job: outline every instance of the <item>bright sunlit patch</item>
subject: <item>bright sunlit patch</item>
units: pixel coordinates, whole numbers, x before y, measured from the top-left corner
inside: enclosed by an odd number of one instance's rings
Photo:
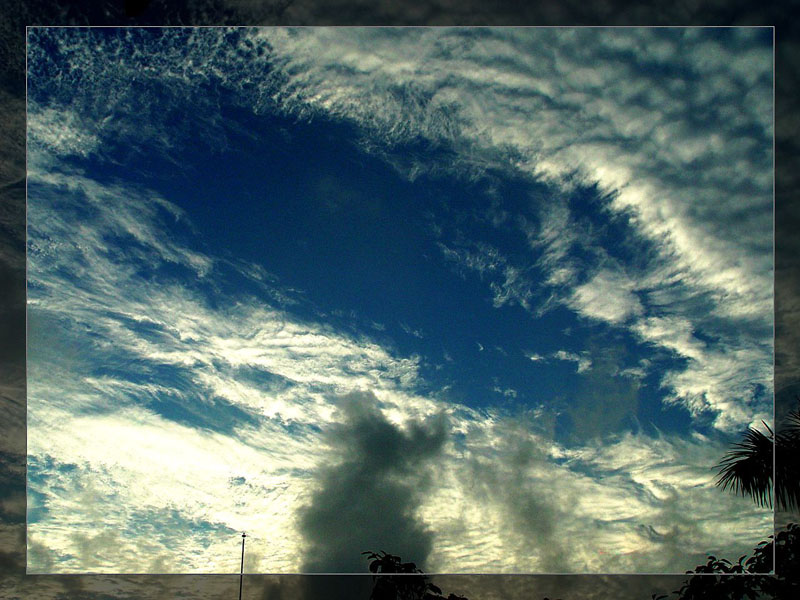
[[[771,513],[714,486],[714,466],[740,430],[772,413],[772,66],[769,30],[749,29],[718,36],[704,29],[237,29],[30,29],[28,43],[28,568],[30,572],[235,573],[239,568],[240,532],[249,534],[245,569],[252,572],[365,572],[364,551],[386,550],[433,572],[685,572],[710,552],[733,556],[750,549],[771,531]]]

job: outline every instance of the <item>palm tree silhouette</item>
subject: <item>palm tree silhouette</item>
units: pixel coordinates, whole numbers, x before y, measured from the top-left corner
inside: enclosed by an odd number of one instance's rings
[[[719,476],[716,482],[723,490],[730,488],[736,493],[751,497],[760,506],[773,506],[773,453],[775,453],[775,483],[774,487],[777,505],[784,510],[797,511],[800,507],[800,423],[800,407],[787,416],[785,425],[776,434],[762,421],[768,433],[749,427],[742,441],[736,444],[715,467],[719,470]]]

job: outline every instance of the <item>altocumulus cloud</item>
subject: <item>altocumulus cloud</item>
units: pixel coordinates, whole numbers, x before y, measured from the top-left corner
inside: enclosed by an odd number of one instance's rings
[[[449,167],[468,171],[477,165],[523,169],[567,191],[582,183],[594,184],[609,194],[606,210],[628,221],[630,234],[639,239],[651,258],[627,274],[602,255],[575,272],[576,265],[558,260],[572,244],[592,245],[598,240],[581,239],[567,229],[576,219],[557,202],[549,203],[543,211],[556,213],[539,235],[521,222],[534,244],[544,243],[550,257],[542,262],[556,287],[553,298],[591,319],[618,325],[626,320],[644,344],[665,345],[687,363],[685,369],[664,375],[674,398],[696,413],[709,409],[718,412],[717,427],[727,430],[767,417],[768,407],[752,395],[751,382],[770,383],[772,312],[771,200],[772,76],[768,30],[739,29],[718,40],[701,30],[454,30],[415,30],[401,36],[371,30],[350,34],[285,30],[258,33],[273,47],[275,64],[287,75],[279,96],[290,111],[322,113],[352,120],[391,145],[416,136],[451,145],[463,160]],[[680,335],[683,320],[721,336],[719,345],[695,355],[668,341]],[[444,248],[447,255],[478,271],[498,270],[504,258],[489,254],[490,261]],[[663,321],[664,335],[646,326],[649,308],[667,293],[673,300],[659,309],[674,318]],[[498,307],[510,296],[500,288],[520,279],[506,267],[502,281],[492,283]],[[411,178],[432,169],[419,161],[395,160]],[[725,364],[735,360],[748,371],[748,378],[732,378]],[[744,398],[756,404],[755,410],[733,407],[730,398]],[[745,339],[735,333],[743,327],[757,333]],[[704,363],[714,364],[708,378]]]
[[[95,267],[78,279],[71,273],[83,262],[70,252],[93,252],[89,245],[58,253],[41,250],[47,238],[37,227],[31,237],[31,337],[40,341],[32,353],[29,395],[29,480],[34,491],[29,536],[35,570],[99,570],[235,572],[235,531],[255,531],[251,549],[260,559],[253,570],[279,571],[356,569],[360,552],[385,541],[439,570],[517,572],[557,569],[567,555],[576,570],[612,568],[635,570],[660,553],[663,544],[681,544],[700,557],[707,546],[708,530],[678,528],[688,512],[661,512],[662,498],[636,486],[636,473],[644,469],[693,509],[691,519],[718,523],[720,503],[706,469],[723,449],[705,440],[688,444],[684,451],[704,449],[704,476],[693,482],[680,470],[662,469],[657,443],[646,436],[628,439],[645,450],[638,465],[601,466],[620,472],[616,479],[603,476],[581,450],[566,451],[540,432],[535,419],[524,423],[501,412],[483,413],[412,393],[419,379],[416,361],[392,356],[380,347],[263,307],[263,301],[212,310],[196,286],[131,279],[137,259],[120,255],[91,257]],[[728,497],[730,530],[714,529],[719,544],[733,544],[744,526],[756,537],[766,515]],[[143,369],[192,369],[193,375],[143,381],[120,372],[95,373],[91,366],[98,355],[104,364],[134,359]],[[223,400],[243,413],[227,426],[176,416],[175,411],[207,403],[201,414]],[[154,260],[185,260],[185,267],[221,264],[209,258],[189,260],[199,252],[176,245],[140,254]],[[138,212],[137,240],[156,239],[157,226]],[[642,537],[639,521],[673,537]],[[100,217],[83,225],[98,236],[109,224]],[[652,548],[641,559],[629,554],[644,539]],[[120,532],[114,538],[96,534],[99,522]],[[374,391],[344,397],[336,409],[331,399],[359,388]],[[683,564],[676,554],[661,564],[666,571]],[[148,195],[125,194],[126,203],[147,202]],[[565,537],[580,543],[574,552],[559,543]],[[615,550],[598,558],[597,542]],[[46,183],[32,172],[31,187]],[[364,530],[343,527],[358,519]],[[608,509],[628,508],[609,518]],[[99,192],[84,180],[83,191]],[[61,203],[71,197],[61,186]],[[682,451],[669,462],[683,463]]]
[[[441,166],[392,155],[391,146],[417,137],[452,146],[456,160],[446,168],[483,171],[488,166],[525,171],[568,191],[578,183],[596,184],[608,193],[607,210],[629,221],[631,234],[649,242],[653,259],[627,274],[600,259],[580,266],[562,258],[572,244],[591,246],[596,240],[574,238],[575,217],[558,202],[545,204],[543,213],[557,212],[538,236],[522,223],[533,244],[546,243],[545,278],[556,286],[544,308],[563,302],[588,318],[617,325],[626,320],[643,343],[657,345],[680,334],[685,319],[721,338],[718,345],[698,357],[666,343],[687,366],[663,377],[674,398],[694,412],[717,411],[719,428],[727,430],[760,420],[767,412],[740,378],[729,377],[723,363],[734,357],[748,372],[747,380],[768,384],[771,359],[771,51],[763,29],[736,29],[716,36],[704,30],[408,30],[403,32],[267,29],[151,36],[128,33],[97,36],[105,53],[118,54],[132,41],[143,49],[141,61],[101,63],[81,44],[63,43],[62,49],[87,75],[78,82],[64,75],[47,81],[55,96],[70,94],[70,106],[91,124],[87,133],[52,136],[59,145],[81,152],[96,139],[134,140],[143,133],[107,116],[109,111],[128,106],[133,96],[132,75],[167,79],[159,105],[182,93],[192,97],[202,135],[192,137],[224,147],[227,139],[206,86],[219,86],[239,93],[240,102],[258,111],[283,110],[299,116],[322,115],[355,123],[365,130],[364,147],[379,153],[412,177]],[[503,264],[503,257],[493,256],[493,267],[500,277],[490,283],[496,307],[514,301],[539,312],[543,307],[532,304],[526,265]],[[147,115],[149,134],[166,151],[191,134],[182,127],[166,127],[168,110]],[[665,334],[639,323],[654,305],[674,318],[660,323],[677,325]],[[111,81],[112,105],[100,106],[90,97],[92,79]],[[737,410],[728,399],[745,397],[755,409]],[[755,327],[762,333],[742,338],[734,332]],[[704,376],[705,361],[718,365],[712,378]],[[53,59],[37,55],[36,68],[43,70]]]
[[[394,359],[377,345],[341,336],[325,327],[293,321],[257,300],[230,302],[231,309],[220,312],[209,307],[202,281],[215,261],[166,237],[159,224],[176,216],[160,200],[72,176],[45,174],[31,169],[31,187],[39,189],[29,241],[29,325],[30,355],[29,418],[31,482],[49,481],[48,489],[35,497],[29,532],[34,556],[60,557],[59,570],[107,569],[124,563],[126,571],[236,570],[225,540],[236,529],[262,529],[269,523],[264,559],[271,570],[297,570],[298,555],[289,510],[309,482],[319,453],[312,428],[330,420],[329,396],[366,385],[379,391],[410,384],[417,376],[414,359]],[[140,277],[144,269],[158,270],[169,263],[198,274],[197,284],[187,287],[174,278],[160,281]],[[91,533],[101,518],[120,523],[121,538],[110,539]],[[124,237],[130,240],[130,252],[107,251],[103,239]],[[195,539],[176,542],[166,528],[167,523]],[[182,546],[181,561],[151,561]],[[84,211],[79,238],[71,227],[77,210]],[[63,527],[54,517],[69,514],[73,527]],[[416,409],[426,411],[432,402],[421,400]],[[413,413],[413,398],[400,403]],[[48,568],[52,563],[45,560],[36,568]],[[37,218],[40,210],[53,218]],[[227,555],[226,563],[211,558]]]
[[[603,210],[619,219],[642,260],[623,267],[604,244],[604,232],[567,204],[531,198],[538,220],[496,212],[482,216],[494,227],[511,228],[527,242],[530,255],[507,257],[481,239],[438,246],[453,265],[483,278],[497,310],[516,303],[534,317],[564,306],[591,322],[619,328],[686,361],[661,378],[675,399],[698,413],[712,407],[719,429],[733,429],[764,415],[767,406],[748,388],[753,380],[769,387],[771,312],[769,242],[769,110],[770,56],[757,31],[736,31],[728,41],[709,40],[701,32],[512,30],[354,31],[277,29],[256,31],[86,32],[95,45],[63,34],[61,58],[77,67],[69,78],[33,42],[32,81],[48,81],[49,91],[32,86],[30,109],[29,321],[32,346],[29,394],[29,547],[33,570],[236,571],[236,531],[253,531],[254,571],[361,570],[360,551],[386,549],[440,571],[684,570],[686,556],[743,546],[770,530],[770,515],[714,490],[708,470],[724,449],[714,439],[628,435],[566,447],[554,443],[541,414],[525,420],[498,409],[478,411],[455,404],[436,392],[421,394],[420,359],[273,305],[277,299],[300,302],[258,266],[235,263],[203,251],[185,214],[149,189],[92,180],[61,158],[102,158],[107,144],[131,144],[148,137],[166,158],[195,137],[224,147],[228,140],[215,95],[222,88],[248,109],[335,118],[359,125],[364,149],[381,156],[411,180],[438,168],[472,175],[490,167],[533,175],[567,196],[596,183]],[[169,126],[169,110],[142,114],[146,129],[114,116],[135,114],[139,83],[149,80],[161,86],[160,107],[196,97],[196,129]],[[454,149],[445,165],[393,155],[393,147],[417,136]],[[230,297],[221,286],[228,277],[247,281],[248,293]],[[588,366],[585,354],[547,355]],[[125,54],[130,42],[145,50],[135,59]],[[533,275],[542,275],[543,291],[532,290]],[[117,534],[97,535],[98,523]],[[109,93],[98,102],[97,82]]]

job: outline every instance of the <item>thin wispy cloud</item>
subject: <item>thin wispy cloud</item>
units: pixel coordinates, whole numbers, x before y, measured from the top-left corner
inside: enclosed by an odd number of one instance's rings
[[[585,354],[581,355],[563,350],[559,350],[552,355],[553,358],[564,361],[568,361],[576,363],[577,372],[581,373],[591,368],[592,362],[591,358]]]
[[[683,571],[710,552],[746,551],[770,529],[770,515],[714,488],[711,469],[734,431],[769,415],[771,391],[771,46],[761,30],[290,29],[31,30],[29,41],[28,308],[29,568],[33,571],[236,572],[238,531],[252,532],[251,571],[364,571],[363,551],[384,549],[439,572]]]
[[[581,181],[594,181],[615,195],[607,208],[628,216],[633,231],[655,245],[654,251],[670,260],[687,295],[710,293],[714,315],[735,323],[755,317],[768,329],[771,317],[771,254],[769,247],[771,192],[770,51],[753,46],[727,61],[705,59],[711,47],[718,57],[725,56],[726,46],[703,38],[698,29],[672,33],[661,31],[604,32],[583,29],[561,39],[555,31],[537,30],[534,38],[549,48],[522,55],[530,44],[515,32],[505,39],[491,32],[474,34],[454,29],[439,37],[416,31],[405,62],[388,61],[389,43],[370,33],[344,40],[331,31],[317,38],[294,33],[279,40],[286,46],[287,69],[300,72],[292,83],[305,90],[304,105],[345,116],[393,140],[416,132],[434,139],[446,139],[472,153],[483,151],[489,164],[497,160],[493,147],[510,147],[523,156],[508,155],[558,185],[574,171]],[[641,312],[640,303],[617,273],[601,272],[569,293],[568,302],[589,316],[615,322]],[[557,260],[576,236],[566,231],[567,215],[563,209],[540,238],[548,243],[552,283],[565,283],[571,275],[570,265]],[[501,259],[490,254],[490,261],[464,256],[467,265],[484,273]],[[382,102],[382,111],[372,111],[369,102],[355,104],[356,90],[367,90],[371,102]],[[418,103],[399,102],[389,86],[404,86]],[[758,177],[735,170],[735,164],[760,164]],[[671,77],[656,77],[657,70],[643,66],[662,62],[671,69]],[[499,70],[490,63],[500,55],[516,68]],[[442,82],[455,79],[469,93],[462,96]],[[450,63],[447,42],[459,49],[460,63]],[[351,70],[333,71],[339,60],[355,67]],[[750,32],[734,33],[746,47]],[[762,210],[738,210],[757,202]],[[766,347],[758,360],[770,362]],[[738,232],[735,244],[730,241],[731,228]],[[691,406],[692,396],[677,390]],[[700,114],[706,117],[701,128],[696,125]],[[635,277],[647,279],[648,269]],[[614,297],[597,295],[611,291]]]

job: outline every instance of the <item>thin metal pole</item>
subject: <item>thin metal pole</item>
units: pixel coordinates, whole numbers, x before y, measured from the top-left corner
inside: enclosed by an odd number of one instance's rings
[[[246,533],[242,533],[242,553],[241,558],[240,579],[239,596],[239,600],[241,600],[242,596],[242,589],[243,569],[244,553]]]

